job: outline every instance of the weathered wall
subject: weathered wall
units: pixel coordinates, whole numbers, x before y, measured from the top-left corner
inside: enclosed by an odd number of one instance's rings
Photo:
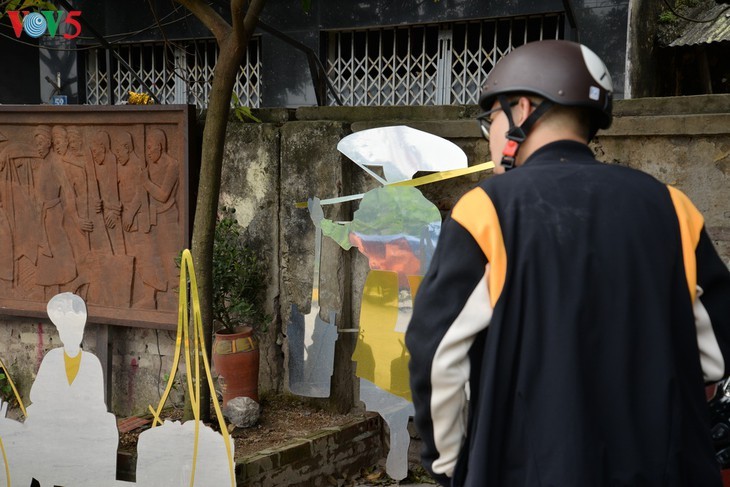
[[[724,261],[730,266],[730,95],[703,95],[673,98],[646,98],[617,103],[617,117],[612,127],[599,137],[594,147],[600,159],[609,162],[620,162],[651,174],[663,182],[673,185],[686,193],[704,216],[707,230]]]
[[[267,332],[260,334],[262,355],[260,381],[262,390],[286,390],[286,328],[294,304],[303,313],[308,313],[311,298],[314,231],[306,209],[295,209],[294,203],[315,196],[323,198],[363,192],[377,184],[335,149],[338,141],[348,133],[376,126],[406,124],[450,139],[466,151],[470,165],[486,161],[488,150],[473,119],[478,107],[444,107],[415,107],[353,108],[336,107],[264,110],[257,113],[265,122],[258,125],[231,121],[226,145],[221,204],[233,207],[251,245],[264,250],[269,260],[268,306],[272,319]],[[617,117],[612,128],[601,134],[593,147],[601,160],[635,166],[685,191],[705,215],[708,230],[726,263],[730,261],[730,95],[628,100],[616,102]],[[169,332],[112,327],[110,333],[113,362],[113,410],[121,415],[144,411],[148,404],[156,404],[171,364],[175,337]],[[321,286],[322,319],[334,310],[338,328],[354,328],[358,322],[360,293],[368,269],[367,261],[354,249],[346,253],[328,239],[323,239]],[[0,354],[26,394],[44,352],[58,344],[57,333],[48,320],[0,319]],[[352,333],[341,333],[337,343],[333,399],[319,402],[335,410],[356,405],[357,390],[351,356],[355,337]],[[478,174],[421,187],[423,192],[445,215],[457,198],[486,174]],[[325,207],[325,217],[347,221],[353,215],[350,205]],[[88,326],[83,348],[96,351],[95,326]]]

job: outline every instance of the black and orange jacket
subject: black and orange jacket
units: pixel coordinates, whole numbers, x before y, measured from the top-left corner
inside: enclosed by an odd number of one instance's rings
[[[423,441],[423,464],[444,485],[488,487],[533,486],[587,487],[614,486],[720,486],[720,476],[711,442],[704,384],[727,376],[730,359],[730,275],[705,232],[703,218],[684,194],[628,167],[598,163],[586,145],[563,140],[537,150],[522,167],[485,181],[462,197],[444,223],[435,256],[416,297],[413,316],[405,337],[411,355],[410,372],[416,424]]]

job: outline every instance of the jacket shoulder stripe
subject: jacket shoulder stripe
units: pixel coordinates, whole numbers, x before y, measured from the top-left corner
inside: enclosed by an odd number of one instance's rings
[[[693,303],[696,297],[697,269],[696,256],[695,252],[700,238],[701,231],[704,225],[704,220],[702,216],[686,195],[674,187],[668,186],[669,191],[679,222],[685,271],[689,292]]]
[[[463,196],[457,203],[452,211],[451,217],[469,232],[485,254],[490,264],[490,271],[488,285],[492,308],[494,307],[502,292],[506,278],[507,262],[506,251],[499,219],[496,210],[492,201],[482,188],[474,188]]]

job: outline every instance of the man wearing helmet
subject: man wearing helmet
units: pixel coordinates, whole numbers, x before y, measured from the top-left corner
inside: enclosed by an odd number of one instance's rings
[[[493,68],[479,102],[485,113],[477,117],[501,176],[485,180],[459,200],[444,223],[434,258],[416,296],[413,316],[406,333],[416,425],[423,440],[423,465],[445,486],[721,486],[720,474],[712,446],[704,384],[727,377],[730,360],[730,274],[707,236],[702,216],[684,194],[637,170],[596,162],[587,144],[596,131],[611,125],[611,79],[602,61],[586,47],[569,41],[539,41],[515,49]]]

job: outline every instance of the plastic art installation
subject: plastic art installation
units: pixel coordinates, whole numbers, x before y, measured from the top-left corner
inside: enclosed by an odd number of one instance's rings
[[[158,408],[152,411],[154,418],[153,427],[139,435],[136,483],[116,480],[117,449],[119,436],[114,415],[108,413],[104,400],[103,376],[100,362],[94,355],[80,348],[87,316],[84,300],[73,293],[58,294],[49,301],[47,308],[50,319],[57,327],[63,346],[52,350],[44,358],[30,392],[32,404],[25,410],[18,395],[19,406],[27,413],[24,423],[6,418],[7,404],[0,404],[0,487],[39,485],[43,487],[116,487],[136,485],[146,487],[235,487],[234,450],[217,399],[213,398],[221,434],[200,422],[200,381],[206,379],[213,391],[213,383],[202,331],[196,282],[190,252],[185,250],[181,262],[177,346],[170,378]],[[195,420],[186,422],[166,421],[160,426],[160,413],[168,397],[185,343],[186,378]],[[192,313],[194,336],[188,337],[189,318]],[[200,358],[207,377],[198,377]]]
[[[5,418],[5,407],[0,422],[0,433],[6,457],[6,476],[0,475],[0,486],[12,485],[29,486],[34,478],[43,486],[116,486],[116,462],[118,435],[115,416],[108,413],[104,398],[102,366],[96,356],[80,348],[87,316],[85,302],[79,297],[70,293],[62,293],[53,297],[47,305],[48,315],[58,330],[63,346],[49,351],[43,359],[30,392],[31,405],[27,407],[26,420],[22,423]]]
[[[308,202],[309,211],[317,229],[316,249],[320,246],[319,233],[331,238],[346,250],[356,246],[368,259],[370,270],[363,288],[357,344],[352,358],[357,362],[356,375],[361,378],[360,396],[368,410],[379,412],[389,426],[391,438],[386,470],[391,477],[398,480],[406,478],[409,437],[407,430],[408,419],[413,413],[409,387],[408,368],[409,356],[404,344],[404,334],[411,316],[412,301],[433,254],[440,230],[441,216],[437,208],[422,195],[411,179],[417,171],[445,171],[453,174],[440,173],[426,182],[468,173],[466,156],[458,146],[437,136],[404,126],[371,129],[351,134],[340,141],[337,148],[383,185],[365,194],[323,200],[313,199]],[[361,202],[352,222],[335,222],[324,218],[321,206],[361,198]],[[299,335],[289,333],[290,350],[300,349],[304,346],[294,342],[303,340]],[[290,373],[302,375],[301,365],[293,361],[290,355]],[[379,167],[385,177],[379,175],[370,167]],[[318,266],[319,254],[316,250],[314,266]],[[319,348],[319,357],[330,357]],[[309,365],[303,369],[316,370],[316,365]]]
[[[366,193],[352,222],[340,224],[324,219],[321,224],[324,234],[334,240],[346,251],[354,246],[368,258],[370,269],[363,288],[358,340],[353,358],[357,363],[357,376],[371,382],[383,390],[410,401],[407,366],[409,358],[404,342],[404,334],[412,312],[412,300],[430,261],[437,242],[441,223],[440,211],[414,187],[392,187],[385,186]]]
[[[331,378],[334,366],[334,347],[337,336],[335,320],[336,312],[329,312],[329,324],[320,318],[319,298],[322,230],[320,225],[324,215],[317,198],[308,202],[311,217],[315,227],[315,245],[313,286],[310,312],[303,315],[296,306],[292,304],[292,319],[287,331],[289,338],[289,387],[292,393],[304,396],[325,398],[330,396]]]

